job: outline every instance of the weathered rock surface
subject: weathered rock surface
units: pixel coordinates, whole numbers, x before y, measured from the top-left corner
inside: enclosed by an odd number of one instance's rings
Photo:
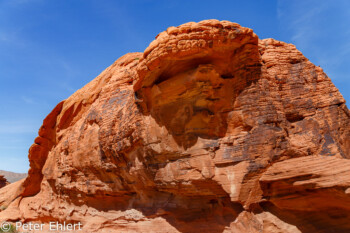
[[[318,232],[350,232],[350,114],[341,95],[321,68],[314,65],[292,45],[270,39],[259,40],[252,30],[227,21],[208,20],[169,28],[158,36],[143,53],[131,53],[120,58],[95,79],[66,100],[59,103],[45,119],[33,146],[29,150],[30,169],[27,179],[12,193],[10,206],[0,214],[0,220],[41,222],[54,221],[82,222],[84,232]]]
[[[8,183],[7,179],[3,176],[1,174],[0,176],[0,188],[1,188],[7,185]]]
[[[11,202],[15,200],[21,193],[23,191],[22,186],[24,180],[21,180],[14,183],[9,184],[4,187],[0,189],[0,211],[1,211],[7,208]]]

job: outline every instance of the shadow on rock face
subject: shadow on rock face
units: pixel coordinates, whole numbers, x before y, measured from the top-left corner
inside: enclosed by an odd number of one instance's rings
[[[151,86],[142,88],[141,93],[137,93],[145,100],[143,112],[149,114],[156,120],[159,125],[164,126],[173,137],[177,144],[185,149],[194,145],[199,137],[206,139],[217,139],[225,136],[227,128],[227,116],[229,112],[233,110],[233,106],[236,98],[252,81],[258,79],[260,71],[258,66],[254,67],[246,73],[239,72],[235,73],[223,73],[222,67],[219,67],[212,64],[198,64],[197,66],[188,70],[180,72],[172,76],[168,77],[161,76]]]
[[[264,211],[268,211],[278,217],[285,222],[293,225],[297,227],[301,232],[306,233],[311,233],[316,232],[325,233],[332,232],[336,233],[349,232],[350,229],[348,225],[349,213],[337,208],[331,208],[326,211],[299,211],[295,210],[281,209],[276,206],[270,202],[264,202],[260,204]]]

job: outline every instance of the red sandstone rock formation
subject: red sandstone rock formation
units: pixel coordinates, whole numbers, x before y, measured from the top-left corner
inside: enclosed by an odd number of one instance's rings
[[[7,185],[8,183],[7,179],[3,176],[1,174],[0,176],[0,188],[1,188]]]
[[[189,23],[161,32],[144,52],[128,54],[120,58],[95,79],[61,103],[46,117],[33,146],[29,150],[30,169],[27,179],[11,190],[16,189],[0,202],[11,200],[8,208],[0,214],[0,220],[42,222],[55,221],[82,222],[84,232],[267,232],[350,232],[350,114],[341,95],[324,72],[309,61],[292,45],[270,39],[259,40],[252,30],[227,21],[208,20],[197,23]]]

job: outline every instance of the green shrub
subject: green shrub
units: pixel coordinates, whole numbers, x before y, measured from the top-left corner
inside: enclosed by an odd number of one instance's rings
[[[11,224],[10,227],[10,229],[6,230],[8,229],[5,230],[0,227],[0,233],[18,233],[18,231],[17,231],[15,226]]]

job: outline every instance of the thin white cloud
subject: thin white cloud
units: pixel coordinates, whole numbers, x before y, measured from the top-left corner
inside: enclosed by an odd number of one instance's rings
[[[296,47],[306,55],[311,55],[313,62],[319,65],[336,78],[344,75],[339,74],[339,67],[344,67],[346,65],[344,61],[348,61],[350,54],[350,40],[349,42],[350,30],[349,26],[350,20],[350,1],[346,0],[326,0],[322,1],[312,0],[300,0],[296,1],[278,0],[277,15],[283,32],[290,38],[290,42],[296,45]]]
[[[73,88],[70,84],[66,83],[61,83],[58,85],[66,91],[72,94],[79,89],[76,88]]]
[[[14,7],[20,7],[26,4],[32,4],[37,2],[41,2],[43,0],[10,0],[6,1],[7,0],[3,1],[1,5],[0,6],[5,7],[3,6]]]
[[[327,8],[326,2],[316,2],[315,0],[293,1],[289,1],[279,0],[278,3],[277,14],[280,21],[284,29],[290,33],[291,42],[295,44],[300,48],[308,47],[314,38],[320,36],[320,30],[319,21],[320,17]]]
[[[22,120],[17,120],[19,121],[15,121],[1,122],[0,125],[0,135],[3,134],[3,135],[10,134],[21,134],[34,133],[38,131],[38,126],[32,123],[26,122]]]
[[[16,150],[14,151],[19,150],[23,150],[30,149],[26,146],[22,145],[10,146],[4,145],[0,145],[0,151],[7,150]],[[33,142],[34,144],[34,141]]]
[[[11,41],[10,36],[7,34],[3,32],[0,32],[0,40],[3,42],[7,42]]]
[[[20,28],[14,29],[8,29],[0,28],[0,41],[2,44],[3,45],[13,45],[17,47],[18,48],[23,48],[26,44],[26,42],[19,36],[20,34],[21,29]]]
[[[25,9],[29,6],[31,7],[35,4],[42,2],[44,0],[8,0],[2,1],[0,0],[0,42],[7,44],[11,44],[20,47],[26,46],[28,42],[24,39],[22,26],[11,24],[14,18],[20,17],[19,13],[21,9]]]
[[[38,103],[31,98],[26,96],[22,96],[21,99],[27,104],[36,104]]]

